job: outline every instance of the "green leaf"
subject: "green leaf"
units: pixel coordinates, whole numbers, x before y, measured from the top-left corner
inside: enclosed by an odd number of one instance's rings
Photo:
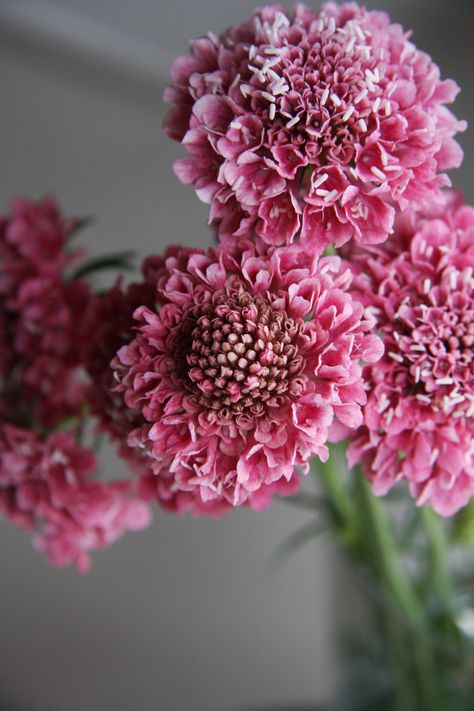
[[[271,558],[269,564],[270,569],[280,568],[287,559],[295,552],[307,543],[329,529],[328,525],[320,521],[311,521],[297,529],[285,540],[278,546]]]
[[[69,243],[77,237],[82,231],[90,226],[95,223],[95,218],[91,216],[86,216],[88,217],[79,218],[72,220],[72,224],[67,238],[67,242]]]
[[[73,280],[81,278],[103,270],[117,269],[118,270],[133,270],[134,266],[133,264],[134,252],[130,251],[125,251],[99,257],[90,260],[74,271],[72,275]]]

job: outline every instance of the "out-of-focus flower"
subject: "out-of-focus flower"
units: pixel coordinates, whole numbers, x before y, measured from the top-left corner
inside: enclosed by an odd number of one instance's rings
[[[78,374],[80,343],[80,322],[90,296],[88,284],[81,280],[67,281],[64,269],[71,266],[82,256],[79,250],[67,252],[67,239],[79,222],[63,218],[54,200],[48,198],[36,203],[22,199],[13,202],[9,216],[0,217],[0,337],[2,348],[0,359],[0,374],[5,402],[11,405],[10,420],[21,423],[26,412],[45,427],[55,426],[62,418],[77,414],[84,400],[84,386]]]
[[[341,270],[339,258],[323,258],[318,262],[298,249],[279,249],[270,257],[260,257],[250,250],[234,260],[219,250],[202,251],[169,249],[157,281],[160,311],[143,306],[135,311],[136,325],[133,340],[119,350],[113,365],[118,382],[117,391],[122,394],[132,422],[139,416],[143,423],[131,431],[127,443],[147,456],[154,479],[149,475],[146,484],[168,508],[205,513],[220,513],[230,507],[248,503],[257,510],[267,506],[273,494],[293,494],[298,486],[298,470],[306,472],[310,456],[327,457],[326,441],[334,418],[352,428],[361,425],[361,406],[367,401],[361,377],[361,360],[372,361],[381,356],[381,341],[369,333],[374,321],[364,318],[363,309],[347,292],[350,282],[349,270]]]
[[[248,21],[217,36],[210,34],[191,43],[191,55],[178,57],[171,66],[171,82],[164,99],[174,105],[164,122],[167,135],[183,144],[189,155],[175,162],[175,170],[181,181],[194,186],[200,199],[211,204],[210,220],[218,225],[219,237],[231,251],[238,240],[256,234],[265,247],[288,244],[297,238],[321,252],[329,241],[339,246],[351,238],[363,243],[382,242],[392,230],[395,204],[412,209],[436,200],[441,187],[450,183],[443,171],[459,166],[463,152],[452,137],[466,127],[444,106],[455,99],[458,89],[453,80],[441,81],[438,67],[409,41],[408,35],[383,12],[370,12],[354,3],[343,4],[325,3],[318,13],[299,3],[290,15],[277,5],[256,10]]]
[[[148,507],[135,496],[131,482],[126,481],[106,482],[93,481],[90,477],[96,466],[95,457],[92,451],[78,446],[72,433],[51,434],[46,440],[40,440],[33,431],[4,424],[0,429],[0,510],[14,525],[35,531],[34,541],[37,548],[43,550],[52,564],[60,566],[74,563],[79,570],[87,570],[90,564],[90,551],[109,546],[127,530],[138,530],[148,525],[150,518]]]
[[[360,459],[376,494],[384,494],[400,480],[408,480],[411,492],[419,505],[430,504],[439,514],[449,516],[466,504],[474,494],[474,360],[474,208],[461,205],[454,195],[449,195],[447,204],[428,214],[418,216],[408,213],[401,218],[394,237],[383,245],[370,248],[358,248],[351,251],[351,263],[356,273],[355,294],[377,320],[376,329],[384,338],[385,355],[378,363],[366,367],[364,375],[368,391],[368,402],[364,409],[364,424],[355,435],[348,452],[352,464]]]
[[[135,324],[132,313],[141,305],[152,307],[156,299],[156,283],[153,287],[145,282],[133,283],[124,289],[120,280],[104,294],[95,296],[91,299],[82,324],[85,334],[93,334],[93,338],[84,337],[81,358],[90,379],[87,398],[92,414],[98,417],[100,429],[107,432],[112,438],[123,442],[124,438],[130,430],[132,413],[124,407],[122,395],[114,390],[115,381],[110,363],[119,349],[133,338]]]

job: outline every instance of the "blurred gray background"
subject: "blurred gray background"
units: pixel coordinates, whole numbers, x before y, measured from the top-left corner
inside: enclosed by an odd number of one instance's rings
[[[278,502],[267,512],[236,511],[221,521],[180,519],[157,511],[153,526],[142,534],[130,534],[106,553],[96,554],[92,572],[82,577],[72,570],[54,570],[32,549],[27,536],[2,522],[0,532],[1,581],[0,586],[0,711],[157,711],[238,711],[306,704],[308,709],[328,701],[337,682],[335,628],[342,611],[352,609],[352,592],[345,578],[335,570],[330,544],[322,538],[294,555],[280,570],[269,570],[268,563],[277,545],[308,517],[299,510]],[[0,208],[5,210],[11,197],[20,194],[36,198],[53,191],[69,214],[95,216],[95,223],[81,238],[96,253],[133,247],[141,254],[160,251],[169,241],[203,246],[211,240],[206,227],[207,206],[201,205],[191,189],[179,185],[170,164],[181,152],[160,133],[164,109],[161,98],[170,59],[186,50],[188,39],[245,19],[254,5],[252,1],[76,0],[34,1],[0,0]],[[365,5],[388,10],[393,19],[415,30],[414,41],[433,55],[445,77],[453,77],[464,88],[454,111],[473,125],[461,139],[467,158],[454,180],[472,201],[474,171],[473,0],[378,0]],[[112,453],[107,453],[105,467],[120,471]]]

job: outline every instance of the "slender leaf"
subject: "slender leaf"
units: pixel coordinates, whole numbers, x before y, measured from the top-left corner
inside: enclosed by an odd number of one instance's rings
[[[90,260],[73,272],[72,277],[74,279],[83,278],[99,271],[112,269],[123,270],[133,270],[133,264],[134,252],[130,251],[125,251],[107,255],[106,255]]]
[[[269,567],[275,569],[279,569],[290,556],[304,545],[324,532],[328,530],[327,524],[320,521],[311,521],[297,529],[285,540],[278,546],[271,558],[269,563]]]

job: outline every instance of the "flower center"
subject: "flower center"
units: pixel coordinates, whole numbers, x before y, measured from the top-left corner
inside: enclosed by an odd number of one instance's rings
[[[470,279],[465,279],[462,274],[453,269],[450,273],[448,283],[433,288],[427,279],[422,287],[427,294],[426,302],[414,305],[407,299],[399,309],[397,334],[398,348],[396,352],[390,352],[389,356],[409,366],[409,379],[416,392],[417,399],[447,413],[457,412],[471,417],[474,413],[474,301]]]
[[[247,70],[242,70],[241,94],[250,102],[252,111],[263,121],[272,145],[292,143],[311,163],[318,155],[318,162],[332,159],[349,163],[354,156],[356,145],[376,126],[375,119],[378,113],[390,115],[390,100],[384,97],[387,80],[382,74],[384,54],[382,48],[372,49],[370,35],[357,20],[350,19],[341,27],[337,27],[334,18],[328,17],[323,13],[307,30],[297,24],[291,25],[286,17],[278,13],[273,24],[261,23],[257,30],[264,43],[258,48],[250,44]]]
[[[208,421],[226,425],[235,419],[240,427],[250,426],[253,419],[283,406],[287,400],[299,394],[304,387],[306,378],[302,375],[303,361],[295,342],[302,330],[302,323],[288,317],[285,311],[273,308],[268,299],[260,295],[251,295],[238,285],[214,294],[212,301],[192,308],[175,345],[178,356],[178,374],[191,394],[191,402],[207,411]]]

